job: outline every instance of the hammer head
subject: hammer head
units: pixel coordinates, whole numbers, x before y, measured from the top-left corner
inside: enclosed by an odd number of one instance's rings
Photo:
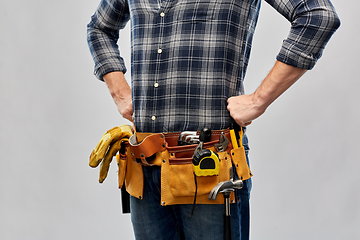
[[[214,200],[216,199],[218,194],[221,193],[228,193],[233,191],[236,189],[241,189],[243,186],[243,181],[239,180],[234,180],[236,181],[230,180],[228,181],[224,181],[217,184],[211,191],[208,198],[210,200]]]

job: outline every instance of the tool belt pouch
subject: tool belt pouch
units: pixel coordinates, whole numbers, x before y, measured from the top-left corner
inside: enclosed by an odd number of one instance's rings
[[[116,155],[117,162],[118,166],[118,177],[119,189],[121,189],[124,183],[125,179],[126,167],[127,163],[126,158],[126,154],[125,154],[120,153]]]
[[[143,171],[142,166],[150,166],[155,165],[151,162],[156,159],[166,148],[165,138],[163,134],[153,134],[146,137],[138,144],[136,137],[136,133],[129,138],[129,142],[126,146],[126,151],[122,156],[120,153],[119,160],[119,188],[121,188],[125,178],[125,184],[127,192],[132,196],[142,200],[143,197],[143,190],[144,182]]]
[[[144,181],[143,174],[142,165],[134,162],[129,143],[125,143],[117,156],[118,170],[118,176],[119,190],[125,184],[126,189],[129,194],[137,198],[142,199],[143,195],[143,185]]]
[[[168,147],[167,150],[163,152],[163,162],[161,168],[161,197],[162,205],[185,204],[193,204],[196,190],[195,177],[193,169],[192,158],[196,145],[194,146],[184,146]],[[229,170],[232,165],[230,155],[226,152],[218,152],[220,160],[219,167],[220,170],[219,175],[211,176],[196,176],[197,188],[197,197],[196,204],[223,204],[224,202],[222,195],[220,193],[215,201],[208,199],[210,191],[220,182],[229,180],[230,176]],[[215,151],[215,147],[209,147],[215,143],[210,142],[205,144],[204,143],[204,148],[208,148],[213,151]],[[235,198],[233,192],[229,199],[233,202]]]
[[[245,150],[243,146],[240,147],[235,149],[232,149],[231,151],[231,155],[233,163],[234,167],[235,166],[238,177],[242,180],[246,180],[252,177],[252,174],[248,165],[247,159],[246,157]]]
[[[196,190],[194,170],[193,169],[192,159],[196,145],[174,146],[169,146],[166,142],[164,134],[152,134],[144,138],[138,145],[134,134],[129,140],[130,147],[127,150],[127,161],[125,182],[127,190],[130,195],[142,199],[143,179],[142,165],[146,166],[161,165],[161,205],[188,204],[193,204]],[[244,148],[242,147],[233,150],[230,143],[226,151],[217,152],[214,146],[219,140],[204,143],[203,147],[211,150],[217,153],[220,159],[219,166],[220,171],[219,175],[211,176],[196,176],[197,188],[196,204],[224,204],[223,194],[219,194],[215,201],[208,199],[209,193],[220,182],[230,180],[230,169],[234,164],[239,178],[245,180],[251,177],[251,173],[247,164]],[[235,202],[235,195],[231,192],[230,199],[231,203]],[[119,175],[119,181],[121,180]]]

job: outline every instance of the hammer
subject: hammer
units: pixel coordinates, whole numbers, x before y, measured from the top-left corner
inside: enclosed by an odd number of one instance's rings
[[[224,181],[217,184],[212,190],[209,195],[208,199],[210,200],[214,200],[216,199],[218,194],[221,193],[223,194],[224,200],[225,211],[224,216],[224,240],[230,240],[232,239],[231,234],[231,224],[230,203],[230,194],[236,189],[241,189],[243,186],[243,181],[241,180],[233,180],[233,172],[231,167],[230,169],[230,180],[228,181]]]

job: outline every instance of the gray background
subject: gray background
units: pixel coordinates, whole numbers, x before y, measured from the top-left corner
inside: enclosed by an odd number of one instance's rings
[[[108,179],[102,184],[97,183],[98,170],[88,167],[88,156],[105,131],[117,125],[128,123],[120,117],[104,83],[96,80],[92,73],[93,65],[86,43],[86,27],[100,0],[26,1],[0,1],[0,220],[0,239],[8,240],[33,239],[134,239],[129,215],[121,215],[120,194],[117,188],[116,164],[112,165]],[[251,239],[350,239],[360,239],[360,184],[359,121],[359,80],[357,73],[359,66],[358,21],[357,15],[360,5],[359,1],[341,0],[332,0],[342,21],[342,26],[329,43],[323,57],[314,69],[308,73],[269,108],[266,113],[252,124],[248,131],[251,147],[250,155],[254,186],[251,198]],[[255,90],[272,66],[282,41],[287,35],[289,23],[264,2],[262,8],[245,86],[248,94]],[[127,27],[120,44],[129,69],[129,33]]]

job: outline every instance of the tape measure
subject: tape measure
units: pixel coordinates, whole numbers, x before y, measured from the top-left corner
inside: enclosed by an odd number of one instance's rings
[[[193,169],[196,176],[209,176],[218,175],[219,173],[219,162],[220,162],[218,154],[208,149],[202,149],[196,153],[193,158]]]

